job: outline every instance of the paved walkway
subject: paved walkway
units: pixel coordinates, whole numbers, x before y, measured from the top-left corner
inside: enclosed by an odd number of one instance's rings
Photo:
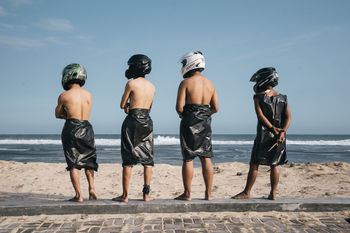
[[[197,232],[313,232],[350,232],[350,198],[294,198],[290,199],[280,199],[273,201],[262,199],[239,200],[225,199],[216,199],[212,201],[194,200],[188,202],[173,200],[158,200],[148,203],[138,200],[132,200],[128,203],[120,203],[109,200],[87,201],[83,203],[73,203],[65,201],[31,200],[0,202],[0,225],[0,233],[7,232],[21,233],[40,232],[87,232],[91,233],[116,232],[157,232],[174,233]]]
[[[220,199],[216,199],[208,201],[197,199],[187,202],[185,201],[160,199],[150,202],[144,202],[140,200],[131,200],[127,203],[114,202],[109,200],[86,201],[83,203],[74,203],[66,201],[47,201],[43,200],[0,202],[0,216],[11,216],[34,215],[46,214],[47,215],[72,214],[127,214],[150,213],[176,213],[199,212],[221,212],[225,211],[234,212],[244,212],[251,211],[264,212],[268,211],[291,212],[328,212],[350,210],[350,198],[282,198],[274,201],[258,198],[246,200]]]
[[[346,220],[349,216],[349,212],[307,213],[309,214],[292,212],[286,213],[275,212],[253,213],[227,213],[214,214],[206,213],[176,214],[127,215],[93,215],[89,216],[85,215],[51,216],[13,217],[0,217],[0,232],[16,232],[20,233],[39,232],[53,232],[57,233],[70,232],[86,232],[93,233],[116,232],[147,232],[151,233],[160,232],[172,233],[199,232],[312,232],[316,233],[323,232],[350,232],[350,223]]]

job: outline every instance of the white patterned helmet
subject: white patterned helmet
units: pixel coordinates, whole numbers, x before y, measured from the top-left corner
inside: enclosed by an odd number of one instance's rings
[[[200,71],[204,70],[205,66],[205,60],[203,54],[199,51],[193,51],[195,52],[190,52],[184,55],[181,59],[182,67],[181,71],[183,78],[189,71],[197,69]]]

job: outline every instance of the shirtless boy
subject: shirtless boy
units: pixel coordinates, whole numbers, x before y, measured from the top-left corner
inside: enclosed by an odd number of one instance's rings
[[[97,196],[95,192],[94,183],[94,170],[97,171],[98,165],[96,162],[96,152],[93,129],[88,120],[91,111],[92,97],[91,93],[81,87],[84,85],[87,77],[86,71],[83,66],[76,64],[70,64],[63,69],[62,74],[62,86],[66,91],[59,96],[58,100],[58,104],[55,111],[56,118],[60,118],[66,120],[61,136],[65,156],[68,167],[66,168],[70,173],[71,181],[75,191],[75,196],[69,201],[83,202],[83,198],[80,189],[79,170],[84,167],[89,186],[89,200],[97,200]]]
[[[144,77],[151,72],[151,60],[147,56],[140,54],[132,56],[128,61],[129,68],[126,70],[125,75],[128,79],[132,79],[126,84],[124,93],[121,100],[120,106],[127,115],[123,123],[121,133],[121,151],[123,171],[122,179],[123,187],[123,193],[122,195],[112,199],[113,201],[128,202],[128,188],[133,166],[140,163],[144,166],[144,175],[143,198],[144,201],[151,201],[155,199],[149,196],[152,172],[152,168],[154,164],[153,159],[153,123],[149,114],[155,93],[155,88],[153,84]]]
[[[182,75],[185,80],[182,81],[178,89],[177,101],[176,106],[176,110],[182,120],[180,126],[180,139],[183,158],[182,174],[184,189],[184,193],[174,199],[191,201],[191,184],[193,176],[193,161],[195,157],[199,156],[202,166],[202,172],[206,188],[205,193],[205,200],[212,200],[211,192],[213,177],[213,169],[211,159],[213,156],[211,141],[211,115],[218,111],[218,100],[216,90],[212,82],[201,75],[201,71],[203,71],[205,67],[204,57],[201,52],[197,51],[188,53],[182,57]]]

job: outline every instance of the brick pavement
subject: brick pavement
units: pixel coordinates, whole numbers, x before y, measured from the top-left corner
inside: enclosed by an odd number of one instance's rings
[[[71,215],[49,216],[45,215],[26,217],[0,217],[0,233],[7,232],[25,233],[36,232],[53,232],[57,233],[70,232],[105,233],[110,232],[147,232],[151,233],[162,232],[168,233],[215,232],[303,232],[346,232],[350,233],[349,212],[295,213],[268,212],[258,213],[254,212],[246,213],[231,213],[227,212],[218,214],[206,213],[174,214],[148,214],[126,215]]]

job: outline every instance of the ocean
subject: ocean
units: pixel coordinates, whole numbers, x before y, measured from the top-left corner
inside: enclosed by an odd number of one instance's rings
[[[350,135],[287,135],[287,156],[289,163],[297,163],[339,161],[350,163]],[[65,162],[60,137],[60,135],[0,135],[0,160],[26,162],[46,162],[50,163]],[[213,163],[236,162],[249,163],[252,146],[255,135],[213,135],[212,139],[214,154]],[[154,135],[154,155],[156,164],[182,165],[182,159],[179,139],[178,135]],[[98,163],[121,163],[120,148],[120,135],[101,135],[95,135],[95,141],[97,149]],[[194,163],[196,167],[200,165],[199,159],[196,159]]]

